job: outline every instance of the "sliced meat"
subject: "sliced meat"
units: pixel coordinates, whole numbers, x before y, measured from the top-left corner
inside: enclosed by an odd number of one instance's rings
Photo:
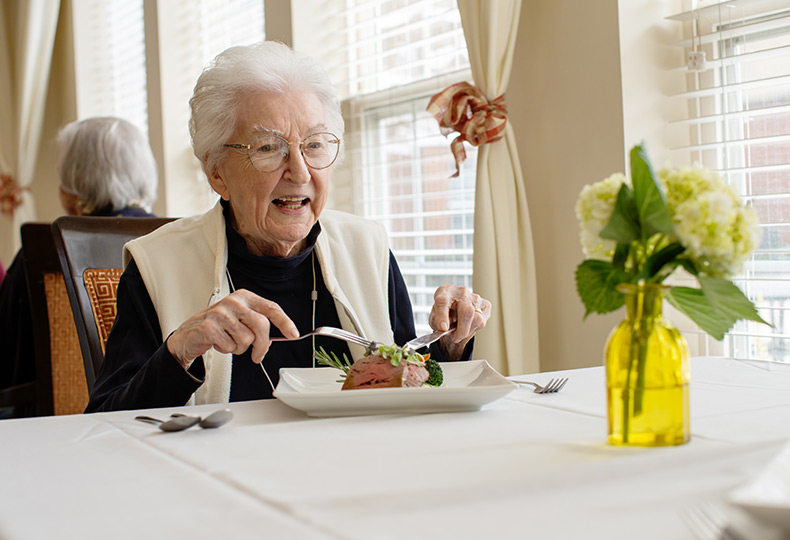
[[[376,354],[358,359],[351,367],[342,386],[342,390],[368,388],[397,387],[420,387],[429,376],[427,370],[422,366],[402,361],[397,366],[393,366],[390,360]]]

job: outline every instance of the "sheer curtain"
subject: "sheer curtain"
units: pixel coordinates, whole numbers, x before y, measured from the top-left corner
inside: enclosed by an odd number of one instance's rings
[[[474,231],[474,266],[473,289],[493,303],[493,313],[485,330],[476,337],[475,356],[486,359],[505,375],[539,371],[537,294],[533,243],[525,189],[512,126],[508,122],[503,140],[480,146],[478,153]],[[504,93],[509,81],[522,0],[458,0],[475,85],[491,100]]]
[[[5,38],[0,51],[0,143],[0,173],[10,175],[23,191],[22,204],[16,208],[12,218],[6,215],[0,216],[0,239],[6,239],[7,245],[0,245],[0,253],[6,264],[11,264],[9,258],[20,248],[19,228],[23,222],[36,219],[32,196],[27,188],[32,184],[41,135],[53,48],[60,6],[59,0],[28,0],[23,2],[4,2],[0,11],[0,27]]]

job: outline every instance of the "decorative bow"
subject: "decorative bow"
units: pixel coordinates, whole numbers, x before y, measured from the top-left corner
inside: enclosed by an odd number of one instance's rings
[[[443,136],[455,130],[460,134],[451,142],[451,148],[456,164],[456,172],[451,176],[458,177],[460,170],[460,163],[466,159],[466,153],[462,143],[465,141],[474,146],[497,141],[503,137],[507,120],[504,94],[490,101],[474,86],[466,82],[461,82],[452,85],[432,97],[426,110],[438,121]]]
[[[18,187],[11,176],[6,174],[0,174],[0,213],[13,217],[15,208],[21,205],[23,201],[23,189]]]

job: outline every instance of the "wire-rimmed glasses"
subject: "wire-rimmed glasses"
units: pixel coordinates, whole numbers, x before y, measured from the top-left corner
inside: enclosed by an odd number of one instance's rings
[[[327,168],[333,164],[339,153],[340,139],[330,132],[318,132],[310,135],[300,142],[290,142],[276,134],[263,134],[256,137],[248,144],[226,144],[222,146],[239,149],[246,148],[253,167],[262,172],[273,172],[280,168],[289,157],[291,145],[298,145],[305,162],[310,168],[319,170]]]

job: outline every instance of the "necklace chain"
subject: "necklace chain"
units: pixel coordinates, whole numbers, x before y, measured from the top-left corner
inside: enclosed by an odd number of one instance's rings
[[[311,301],[312,305],[311,318],[312,327],[310,332],[314,332],[316,325],[317,297],[318,297],[317,286],[317,280],[315,264],[315,246],[311,253],[312,281]],[[235,292],[235,287],[226,264],[225,271],[231,293]],[[316,359],[315,354],[316,347],[315,340],[315,335],[311,335],[312,341],[312,367],[315,368]],[[274,385],[264,365],[264,361],[262,359],[261,367],[271,386],[274,392]]]

